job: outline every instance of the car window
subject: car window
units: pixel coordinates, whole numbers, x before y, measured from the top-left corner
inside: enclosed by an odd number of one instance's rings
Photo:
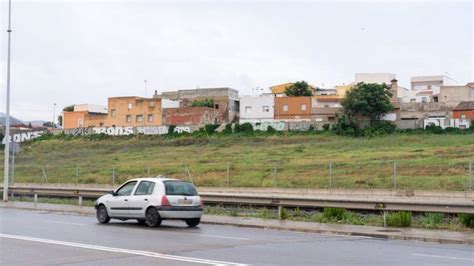
[[[132,181],[128,183],[127,183],[120,188],[116,193],[119,196],[127,196],[131,195],[131,193],[137,182],[138,181]]]
[[[154,192],[153,191],[155,184],[154,182],[146,181],[142,181],[138,186],[134,194],[135,195],[150,195]]]
[[[191,183],[180,181],[165,181],[164,183],[165,185],[166,195],[178,195],[193,196],[197,196],[198,194],[195,188]]]

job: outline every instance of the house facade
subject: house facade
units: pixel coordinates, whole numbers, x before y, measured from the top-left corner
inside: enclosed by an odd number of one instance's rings
[[[302,96],[300,97],[275,97],[275,105],[274,116],[275,120],[286,121],[311,121],[312,105],[312,96]]]
[[[244,96],[240,97],[240,123],[244,123],[247,122],[251,123],[270,122],[274,121],[274,117],[275,111],[274,112],[275,100],[275,96],[272,94],[263,94],[265,95],[253,96]]]

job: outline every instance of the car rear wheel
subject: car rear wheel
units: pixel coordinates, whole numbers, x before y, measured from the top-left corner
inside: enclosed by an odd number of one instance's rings
[[[185,220],[186,224],[190,227],[196,227],[200,222],[200,218],[196,218],[192,219],[187,219]]]
[[[158,209],[151,207],[153,208],[149,208],[146,212],[146,219],[145,223],[150,227],[156,227],[161,225],[162,220],[157,210]]]
[[[110,220],[110,218],[107,212],[107,210],[105,206],[104,205],[100,205],[97,210],[96,215],[97,219],[99,223],[104,224],[108,223]]]

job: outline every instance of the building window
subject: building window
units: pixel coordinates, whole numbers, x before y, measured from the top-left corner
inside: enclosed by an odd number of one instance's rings
[[[111,117],[115,117],[116,115],[116,110],[115,109],[111,109]]]
[[[219,104],[215,104],[214,107],[215,109],[219,109]]]
[[[427,102],[427,97],[422,97],[422,102]]]
[[[136,122],[143,122],[143,115],[136,115]]]
[[[78,119],[78,127],[81,127],[79,128],[83,127],[83,119]]]
[[[128,103],[128,110],[131,110],[132,108],[132,103]]]
[[[101,122],[100,124],[99,122],[99,127],[103,127],[104,125],[105,124]]]
[[[283,112],[288,112],[288,105],[283,105]]]
[[[155,107],[155,101],[150,101],[149,103],[149,107]]]
[[[461,114],[461,119],[466,119],[466,115],[465,114]]]
[[[306,104],[302,104],[301,107],[301,111],[306,111]]]
[[[331,106],[328,104],[326,104],[325,103],[324,108],[329,108]]]
[[[415,98],[411,98],[410,101],[411,102],[416,102],[416,99]]]
[[[147,119],[148,122],[153,122],[153,114],[148,114]]]
[[[263,112],[269,112],[270,110],[269,111],[269,106],[263,106],[262,109]]]
[[[246,106],[245,109],[245,113],[250,113],[252,108],[251,106]]]
[[[132,116],[130,115],[126,115],[126,121],[127,123],[131,123],[132,120]]]

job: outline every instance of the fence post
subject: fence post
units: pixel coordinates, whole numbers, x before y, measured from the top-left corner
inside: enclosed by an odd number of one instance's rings
[[[35,193],[34,196],[34,203],[36,204],[38,201],[38,194]]]
[[[397,179],[396,181],[397,175],[397,165],[395,160],[393,163],[393,189],[396,190],[397,188]]]
[[[79,170],[77,166],[76,169],[76,186],[79,182]]]
[[[114,186],[115,182],[115,167],[113,167],[112,172],[112,183]]]
[[[274,166],[274,186],[277,187],[278,187],[277,180],[277,168],[278,167]]]
[[[230,162],[228,162],[227,165],[227,187],[231,186],[230,185]]]
[[[385,209],[383,212],[383,219],[384,227],[388,226],[387,225],[387,212]]]
[[[470,160],[469,163],[469,183],[468,190],[471,191],[472,191],[472,160]]]
[[[329,164],[329,189],[331,193],[332,187],[332,169],[333,165],[331,161]]]

